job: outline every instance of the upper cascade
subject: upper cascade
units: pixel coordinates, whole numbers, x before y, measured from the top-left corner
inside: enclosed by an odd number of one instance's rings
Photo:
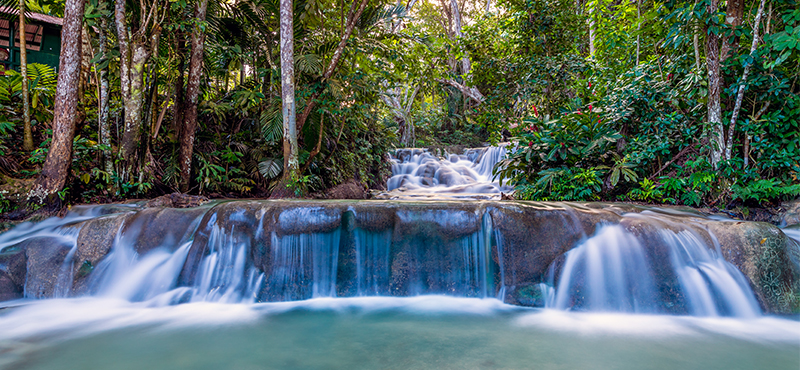
[[[508,143],[502,143],[497,146],[466,149],[463,154],[451,154],[445,153],[444,157],[438,158],[427,150],[417,148],[399,149],[391,155],[392,169],[392,176],[387,183],[387,189],[394,192],[432,194],[497,194],[511,191],[510,187],[501,185],[493,175],[493,171],[496,164],[505,158]]]

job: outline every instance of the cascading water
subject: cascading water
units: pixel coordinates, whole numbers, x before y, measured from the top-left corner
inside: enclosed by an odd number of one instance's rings
[[[758,304],[745,278],[733,265],[721,258],[718,244],[715,250],[706,245],[699,236],[688,230],[674,231],[661,229],[651,235],[642,236],[642,240],[618,225],[604,225],[596,233],[567,254],[554,295],[548,306],[559,309],[576,309],[594,311],[653,313],[685,312],[697,316],[722,316],[755,317],[761,314]],[[666,253],[668,261],[660,260]],[[653,271],[657,264],[661,271]],[[637,214],[635,218],[646,217]]]
[[[706,352],[689,357],[698,363],[711,354],[717,360],[730,357],[731,347],[718,341],[774,341],[778,347],[764,346],[779,368],[794,364],[784,348],[797,348],[799,323],[762,316],[760,307],[769,303],[763,293],[757,301],[751,286],[762,283],[739,271],[730,261],[753,251],[739,248],[713,230],[747,227],[751,224],[706,219],[693,214],[667,214],[632,208],[516,202],[303,201],[285,202],[225,202],[188,210],[95,207],[0,234],[0,298],[25,298],[6,303],[0,315],[0,366],[45,363],[44,351],[7,343],[30,343],[61,348],[56,354],[85,353],[83,347],[71,348],[63,339],[98,335],[90,348],[117,361],[128,354],[104,346],[104,342],[116,343],[115,348],[134,348],[155,338],[173,338],[155,346],[172,349],[160,363],[147,363],[145,357],[128,359],[140,367],[178,367],[175,353],[205,361],[219,347],[232,354],[258,343],[237,361],[270,348],[267,368],[359,366],[332,361],[341,353],[358,354],[358,348],[330,348],[331,343],[357,342],[373,351],[361,363],[377,369],[388,365],[365,360],[375,353],[393,354],[411,344],[418,356],[438,347],[423,366],[402,357],[389,361],[405,368],[466,368],[485,363],[507,368],[525,368],[531,348],[565,341],[537,356],[579,344],[589,352],[626,354],[627,339],[611,340],[622,348],[567,333],[591,330],[606,334],[658,336],[674,332],[702,345]],[[797,230],[770,231],[755,247],[796,243],[783,234],[799,238]],[[98,367],[91,359],[105,357],[100,355],[23,368]],[[664,344],[690,354],[694,348],[647,338],[641,340],[654,345],[637,353],[651,359]],[[135,328],[168,327],[167,323],[180,324],[190,336],[179,340],[161,330],[152,335]],[[195,327],[222,321],[234,326],[209,331],[221,337],[213,341]],[[439,346],[444,343],[461,343],[444,364],[435,360],[450,350]],[[783,260],[796,264],[798,245],[792,244]],[[475,359],[476,353],[507,353],[507,358]],[[732,368],[751,368],[746,356],[725,366]],[[571,363],[574,368],[592,367],[597,356],[592,361]],[[545,306],[542,311],[502,304]],[[483,331],[463,332],[470,321]],[[122,340],[101,333],[111,330],[121,332]],[[298,351],[290,362],[273,362]],[[649,360],[620,367],[640,368]],[[251,327],[252,334],[229,328]],[[59,339],[54,344],[40,340],[47,337]],[[764,359],[767,352],[760,351],[753,358]]]
[[[493,175],[494,166],[506,156],[506,144],[483,148],[466,150],[464,154],[445,154],[445,158],[437,158],[428,151],[421,149],[399,149],[392,157],[392,176],[387,183],[388,191],[395,191],[444,194],[449,193],[496,193],[511,191],[509,187],[500,185]]]

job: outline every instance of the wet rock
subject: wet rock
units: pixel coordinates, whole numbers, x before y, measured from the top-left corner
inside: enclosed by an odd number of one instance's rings
[[[785,211],[780,217],[778,224],[783,227],[800,224],[800,199],[796,199],[796,200],[784,203],[782,206],[785,210]]]
[[[200,206],[209,202],[209,198],[202,196],[195,196],[176,192],[174,193],[165,195],[149,200],[143,204],[147,207],[179,208],[188,208]]]
[[[765,312],[787,314],[800,312],[800,255],[800,245],[786,236],[781,230],[769,223],[746,222],[703,222],[718,240],[723,257],[737,267],[748,279],[755,294]]]
[[[25,251],[27,263],[26,269],[27,273],[24,288],[26,298],[52,298],[57,289],[67,293],[72,283],[71,276],[64,275],[60,280],[61,273],[69,273],[71,266],[64,266],[65,260],[73,246],[73,242],[65,239],[54,237],[37,237],[26,240],[23,247]]]
[[[498,231],[497,249],[501,255],[505,271],[504,276],[505,287],[521,287],[547,281],[549,267],[565,253],[577,245],[580,240],[593,233],[597,224],[603,222],[615,222],[620,218],[615,213],[584,209],[577,209],[561,204],[555,204],[528,202],[492,202],[489,208],[494,230]],[[512,290],[506,297],[507,302],[514,304],[523,304]]]
[[[74,280],[72,288],[73,295],[84,294],[87,290],[87,278],[92,271],[106,256],[112,247],[120,229],[125,221],[130,217],[130,213],[112,215],[91,219],[84,222],[76,241],[77,249],[73,258],[73,270]]]
[[[183,240],[192,235],[202,216],[208,211],[208,207],[184,208],[147,208],[129,216],[126,220],[120,236],[121,242],[132,244],[137,252],[141,255],[147,254],[151,249],[162,248],[172,251],[178,248]]]
[[[354,179],[351,179],[346,182],[336,186],[326,191],[323,197],[327,199],[365,199],[369,198],[369,194],[364,186]]]
[[[27,266],[27,258],[24,250],[22,246],[12,246],[4,249],[0,254],[0,301],[16,299],[23,297],[26,274]]]
[[[366,230],[383,230],[392,229],[396,221],[396,213],[394,207],[358,207],[358,209],[354,211],[355,215],[355,227]]]

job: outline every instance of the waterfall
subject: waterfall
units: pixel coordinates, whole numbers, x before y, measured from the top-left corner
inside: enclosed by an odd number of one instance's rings
[[[209,207],[186,210],[120,208],[110,214],[100,208],[22,227],[0,237],[0,289],[17,283],[15,290],[0,293],[0,297],[55,298],[86,296],[106,297],[157,306],[196,302],[242,303],[288,301],[328,297],[448,295],[459,297],[494,298],[514,304],[541,306],[564,310],[755,317],[761,312],[748,278],[723,257],[724,248],[706,225],[739,225],[675,213],[667,214],[651,212],[628,213],[552,203],[500,202],[315,201],[265,202],[223,202]],[[797,265],[796,246],[785,259]],[[796,238],[800,232],[788,228],[783,232]],[[775,228],[777,237],[786,237]]]
[[[498,193],[502,191],[509,192],[510,188],[500,186],[498,181],[494,181],[493,171],[495,166],[505,157],[507,143],[502,145],[476,149],[467,149],[464,154],[445,154],[445,158],[437,158],[429,152],[421,149],[400,149],[391,157],[392,165],[392,176],[387,183],[388,190],[420,192],[427,193]]]
[[[754,317],[760,315],[760,309],[746,278],[731,264],[723,259],[718,244],[710,246],[697,234],[689,230],[658,229],[655,233],[636,236],[620,225],[602,225],[595,234],[582,242],[567,254],[557,283],[551,281],[550,286],[555,288],[554,297],[550,302],[551,307],[564,310],[568,309],[641,313],[687,313],[697,316],[723,316]],[[636,215],[631,217],[648,219],[644,216]]]

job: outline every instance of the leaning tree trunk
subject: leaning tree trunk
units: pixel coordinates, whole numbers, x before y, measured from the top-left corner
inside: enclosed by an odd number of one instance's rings
[[[710,142],[711,148],[710,159],[714,168],[717,168],[722,157],[723,149],[725,144],[724,137],[724,128],[722,122],[722,116],[720,96],[721,92],[720,69],[720,49],[719,36],[711,32],[706,27],[706,57],[708,76],[708,96],[707,107],[708,121],[711,126],[711,138]],[[708,10],[708,14],[714,14],[718,11],[719,0],[711,0]]]
[[[84,0],[67,0],[65,7],[65,14],[62,35],[60,61],[55,100],[53,126],[53,139],[41,172],[28,196],[28,203],[37,202],[42,203],[47,199],[55,200],[54,195],[63,189],[69,174],[72,157],[72,150],[79,97],[78,92],[79,77],[81,58],[81,35],[84,10]]]
[[[730,160],[732,156],[733,139],[735,131],[736,124],[742,104],[748,76],[753,63],[748,63],[745,66],[738,90],[734,108],[733,108],[731,120],[729,124],[727,140],[724,154],[726,160]],[[753,28],[753,37],[749,54],[751,58],[755,58],[755,53],[759,39],[759,26],[764,12],[765,0],[761,0],[760,3]]]
[[[181,132],[179,162],[180,160],[181,182],[181,192],[188,192],[191,179],[191,166],[195,133],[197,126],[197,112],[198,100],[202,70],[205,30],[198,26],[193,28],[189,72],[185,99],[186,98],[184,118],[184,123]],[[205,22],[206,14],[208,0],[201,0],[196,10],[196,18],[198,22]]]
[[[299,175],[297,172],[299,168],[295,102],[294,79],[293,16],[293,0],[280,0],[280,49],[282,110],[284,133],[283,143],[284,161],[284,170],[282,184],[283,188]],[[279,193],[287,189],[278,189]]]
[[[28,86],[27,61],[26,39],[25,4],[25,0],[19,0],[19,28],[20,50],[20,69],[22,80],[23,120],[24,124],[23,129],[23,150],[29,152],[34,150],[30,112],[30,100]]]

